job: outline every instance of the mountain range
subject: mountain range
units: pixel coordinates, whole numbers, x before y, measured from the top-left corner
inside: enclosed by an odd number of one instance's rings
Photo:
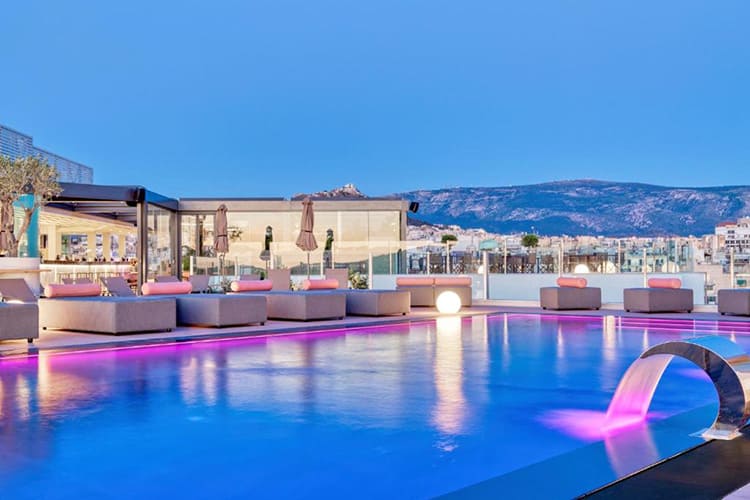
[[[399,198],[420,204],[417,213],[410,213],[410,224],[435,224],[479,229],[492,233],[504,234],[533,232],[542,235],[584,235],[618,237],[641,236],[697,236],[714,233],[715,225],[750,215],[750,186],[729,186],[694,188],[592,180],[584,179],[502,187],[460,187],[402,192],[385,196],[385,198]],[[310,194],[298,194],[293,197],[365,199],[369,197],[352,184],[347,184],[342,187]]]
[[[750,215],[750,186],[736,186],[691,188],[590,180],[571,180],[519,186],[495,187],[459,187],[398,193],[394,195],[419,204],[418,212],[414,216],[423,221],[436,224],[454,224],[466,228],[480,228],[493,233],[517,233],[534,232],[541,235],[596,235],[617,237],[638,236],[684,236],[714,233],[715,226],[720,222],[735,221],[740,217]]]

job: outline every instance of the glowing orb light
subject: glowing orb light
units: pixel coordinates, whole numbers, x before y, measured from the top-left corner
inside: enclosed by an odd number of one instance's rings
[[[454,291],[444,291],[436,298],[436,306],[439,312],[445,314],[455,314],[459,312],[461,308],[461,299]]]
[[[575,267],[573,272],[577,274],[581,274],[588,273],[590,272],[589,267],[585,264],[577,264]]]

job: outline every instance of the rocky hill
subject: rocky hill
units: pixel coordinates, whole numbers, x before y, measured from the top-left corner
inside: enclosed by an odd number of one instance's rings
[[[360,191],[354,184],[349,183],[337,188],[325,191],[321,191],[307,194],[303,193],[298,193],[292,196],[292,200],[302,199],[307,196],[308,196],[314,199],[327,198],[339,198],[356,199],[358,198],[363,199],[368,197]]]
[[[410,201],[420,202],[417,218],[431,223],[460,225],[465,228],[480,228],[494,233],[535,232],[544,235],[571,235],[634,236],[699,235],[713,233],[716,224],[750,215],[750,186],[736,186],[697,188],[677,188],[634,183],[623,183],[589,180],[573,180],[521,186],[495,187],[463,187],[406,192],[395,195]]]

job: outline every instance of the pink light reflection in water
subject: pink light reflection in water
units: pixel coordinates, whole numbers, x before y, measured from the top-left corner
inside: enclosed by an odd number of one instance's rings
[[[538,420],[548,428],[552,428],[578,439],[589,442],[599,441],[606,438],[612,437],[620,433],[646,426],[648,421],[662,419],[666,415],[656,412],[652,412],[644,416],[640,415],[626,414],[608,418],[607,412],[591,410],[571,409],[550,410]]]
[[[0,358],[0,365],[20,365],[25,364],[40,357],[58,357],[63,356],[72,358],[82,356],[90,356],[99,353],[107,354],[111,353],[156,354],[166,352],[173,352],[178,349],[199,349],[203,347],[212,348],[204,345],[219,343],[225,346],[265,343],[270,340],[277,341],[291,341],[305,339],[317,339],[329,337],[338,337],[353,334],[360,335],[377,334],[385,330],[389,333],[408,333],[410,327],[433,324],[435,321],[411,321],[409,322],[335,328],[326,328],[319,330],[310,330],[286,332],[274,332],[211,338],[200,338],[184,340],[166,339],[150,340],[145,340],[141,343],[130,345],[93,347],[56,351],[42,351],[31,353],[26,353]]]

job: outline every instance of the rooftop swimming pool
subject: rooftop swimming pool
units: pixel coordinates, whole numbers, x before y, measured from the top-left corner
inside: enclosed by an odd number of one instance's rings
[[[44,353],[29,358],[0,359],[0,493],[3,498],[192,498],[429,497],[444,494],[471,497],[478,483],[501,489],[503,498],[525,497],[548,488],[546,495],[570,498],[703,441],[691,434],[711,424],[717,404],[714,388],[700,370],[677,358],[665,372],[646,422],[608,434],[601,431],[601,419],[623,373],[646,347],[677,338],[712,334],[729,335],[745,348],[750,347],[750,329],[742,323],[698,322],[510,314],[493,316],[449,317],[431,321],[338,331],[81,352]]]

